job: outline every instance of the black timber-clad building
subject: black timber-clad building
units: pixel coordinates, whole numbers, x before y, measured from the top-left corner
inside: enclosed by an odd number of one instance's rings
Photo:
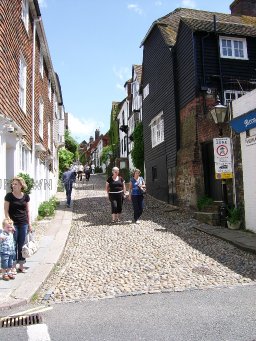
[[[217,96],[226,106],[230,101],[256,88],[256,17],[251,15],[256,15],[251,9],[251,3],[256,9],[256,0],[247,1],[243,0],[236,0],[231,5],[231,14],[226,14],[196,10],[180,8],[157,20],[151,26],[142,43],[143,49],[143,71],[142,81],[143,103],[143,117],[146,178],[148,193],[163,201],[184,206],[195,206],[199,197],[206,194],[217,200],[222,199],[220,180],[215,180],[212,138],[218,137],[219,131],[209,112],[216,103]],[[224,136],[230,136],[230,130],[228,124],[224,124],[223,128]],[[236,169],[238,180],[242,169]],[[228,185],[232,189],[231,179]],[[232,190],[230,192],[230,200],[232,200]]]

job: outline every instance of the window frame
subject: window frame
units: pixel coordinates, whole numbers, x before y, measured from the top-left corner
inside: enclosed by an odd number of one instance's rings
[[[224,105],[226,105],[234,100],[235,100],[241,97],[241,96],[238,95],[243,95],[247,93],[246,91],[234,90],[224,90]],[[226,98],[226,94],[235,94],[235,98],[233,99],[228,99]]]
[[[248,60],[247,42],[246,38],[235,37],[225,36],[221,36],[220,35],[219,40],[220,58],[228,59],[247,60]],[[222,44],[223,40],[230,40],[231,42],[232,56],[224,55],[223,52],[223,46]],[[236,57],[235,54],[235,50],[234,43],[235,41],[242,42],[243,44],[243,49],[244,57]]]
[[[151,129],[151,142],[152,148],[153,148],[162,143],[163,141],[164,143],[164,122],[163,111],[161,111],[157,116],[153,118],[149,125]]]
[[[147,84],[143,89],[143,99],[144,101],[149,94],[149,84]]]
[[[21,17],[22,20],[24,24],[26,30],[28,33],[29,23],[29,1],[27,0],[22,0]]]
[[[48,82],[48,97],[50,102],[51,102],[52,92],[52,90],[51,81],[49,77]]]
[[[39,103],[39,135],[42,140],[43,140],[43,135],[44,123],[43,125],[44,121],[44,103],[42,98],[40,98]]]
[[[42,47],[40,47],[39,58],[39,71],[41,75],[42,79],[43,78],[44,72],[44,60]]]
[[[19,64],[19,105],[25,114],[26,112],[26,92],[27,74],[27,66],[26,61],[23,55],[21,53]]]

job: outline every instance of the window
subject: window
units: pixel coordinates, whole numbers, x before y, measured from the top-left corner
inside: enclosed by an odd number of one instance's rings
[[[20,144],[20,170],[24,172],[28,172],[29,171],[28,166],[29,168],[29,151],[24,145]]]
[[[22,110],[26,113],[26,78],[27,68],[25,60],[23,56],[22,55],[20,59],[19,72],[19,104]]]
[[[41,138],[42,140],[43,138],[43,128],[44,112],[44,104],[42,99],[40,99],[39,108],[39,134]]]
[[[248,92],[237,91],[235,90],[227,90],[225,91],[224,92],[224,104],[226,105],[230,102],[238,98],[239,98],[246,93]]]
[[[51,150],[51,124],[49,120],[48,125],[48,149]]]
[[[156,116],[151,122],[150,124],[151,128],[151,136],[152,148],[156,146],[164,141],[164,127],[163,112],[162,112]]]
[[[29,15],[29,5],[28,0],[23,0],[22,3],[22,8],[21,17],[23,21],[27,32],[28,32]]]
[[[152,181],[156,180],[157,178],[157,167],[155,166],[153,167],[152,168]]]
[[[247,46],[246,39],[242,38],[226,37],[220,37],[220,54],[222,58],[240,59],[244,59],[246,60],[248,59],[247,50]]]
[[[51,97],[52,93],[51,88],[51,81],[49,78],[48,83],[48,97],[51,102]]]
[[[42,77],[43,77],[43,70],[44,72],[43,63],[43,53],[42,48],[40,48],[40,52],[39,63],[39,71]]]
[[[144,87],[143,92],[143,99],[145,99],[149,94],[149,84],[148,84]]]

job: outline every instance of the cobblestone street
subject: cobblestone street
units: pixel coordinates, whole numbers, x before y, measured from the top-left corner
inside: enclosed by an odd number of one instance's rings
[[[166,212],[166,207],[153,199],[147,198],[140,226],[133,224],[131,203],[126,199],[124,205],[122,223],[110,225],[111,216],[110,211],[110,205],[104,189],[106,176],[96,175],[91,177],[90,184],[84,182],[76,184],[72,226],[69,238],[61,260],[41,289],[39,296],[39,300],[43,299],[48,292],[49,301],[56,302],[80,300],[146,293],[177,291],[249,284],[256,280],[256,255],[247,253],[226,242],[193,229],[199,222],[191,218],[188,213],[177,210]]]

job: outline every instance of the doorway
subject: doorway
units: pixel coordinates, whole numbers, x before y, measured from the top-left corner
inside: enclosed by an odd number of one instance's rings
[[[215,172],[214,155],[213,142],[209,142],[202,144],[202,153],[203,163],[204,177],[205,191],[205,195],[209,196],[211,198],[215,201],[220,201],[222,200],[222,196],[221,181],[215,179]]]

